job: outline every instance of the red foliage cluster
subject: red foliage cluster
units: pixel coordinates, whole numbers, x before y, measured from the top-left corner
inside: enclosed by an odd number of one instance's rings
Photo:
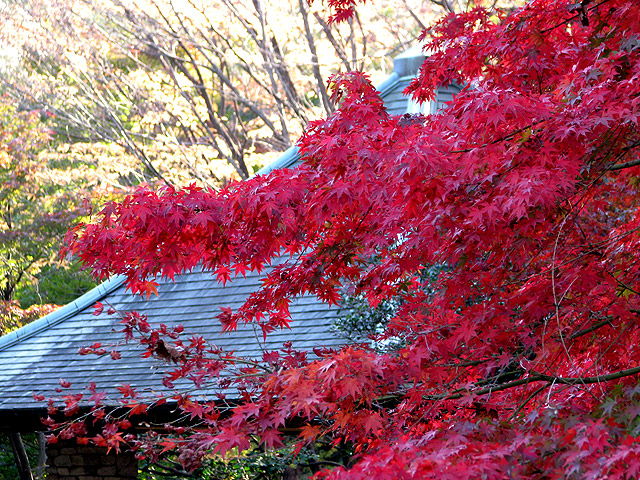
[[[4,335],[10,332],[44,316],[56,310],[60,306],[51,304],[39,305],[33,305],[23,310],[17,301],[4,301],[0,300],[0,334]]]
[[[269,355],[267,372],[255,365],[235,380],[244,400],[226,416],[217,415],[214,408],[183,400],[183,406],[208,427],[163,447],[190,445],[191,452],[247,446],[252,434],[268,445],[277,445],[286,418],[305,419],[300,441],[311,442],[321,434],[352,441],[359,455],[354,467],[325,473],[327,478],[637,478],[640,461],[638,403],[640,284],[640,131],[640,10],[635,0],[570,1],[535,0],[522,9],[497,19],[481,9],[446,18],[434,27],[428,47],[432,53],[409,90],[420,100],[432,99],[436,87],[454,81],[467,86],[443,112],[410,122],[388,115],[366,76],[354,72],[331,79],[339,109],[329,118],[312,125],[300,142],[304,166],[231,185],[218,193],[199,189],[140,191],[118,204],[108,205],[97,222],[69,233],[70,248],[101,276],[124,272],[134,292],[153,291],[145,279],[160,274],[171,277],[200,263],[223,279],[248,270],[260,269],[277,255],[292,255],[267,274],[263,286],[237,312],[225,311],[219,316],[228,330],[240,322],[258,322],[266,334],[288,324],[288,301],[297,294],[312,293],[329,302],[338,302],[344,284],[365,295],[372,305],[389,296],[403,296],[403,304],[384,335],[403,340],[399,349],[383,354],[351,346],[309,362],[289,352]],[[210,352],[192,342],[177,361],[182,369],[204,371],[212,356],[229,365],[235,359]],[[428,266],[441,266],[439,278],[427,281],[421,271]],[[159,347],[143,332],[151,352]],[[139,323],[129,325],[129,333],[141,332]]]

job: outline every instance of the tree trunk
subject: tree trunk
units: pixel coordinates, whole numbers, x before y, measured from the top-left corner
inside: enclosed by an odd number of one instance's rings
[[[33,477],[24,445],[20,433],[12,432],[9,435],[11,445],[19,474],[19,480],[33,480]]]
[[[37,438],[39,450],[37,465],[35,469],[35,480],[43,480],[45,475],[47,458],[46,451],[46,438],[44,432],[37,432]]]
[[[299,468],[290,467],[286,467],[284,472],[283,473],[283,480],[300,480],[301,478],[301,472]]]

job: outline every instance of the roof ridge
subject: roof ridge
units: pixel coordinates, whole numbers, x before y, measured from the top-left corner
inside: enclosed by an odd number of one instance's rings
[[[103,282],[73,301],[35,321],[5,335],[0,338],[0,351],[1,351],[50,327],[59,323],[92,305],[124,284],[127,276],[121,275],[117,275]]]

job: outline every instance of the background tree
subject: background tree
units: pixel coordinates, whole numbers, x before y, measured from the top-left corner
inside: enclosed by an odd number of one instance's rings
[[[382,13],[368,7],[343,25],[328,24],[318,3],[310,7],[306,2],[196,1],[177,4],[164,0],[69,3],[30,2],[8,2],[4,12],[3,42],[17,53],[22,69],[7,71],[2,79],[14,95],[31,105],[56,112],[57,132],[74,139],[115,141],[142,162],[144,177],[181,185],[195,179],[210,186],[234,175],[246,179],[257,165],[268,163],[297,139],[309,120],[325,115],[331,111],[324,79],[333,72],[365,69],[379,72],[380,78],[387,74],[394,54],[416,39],[423,23],[416,20],[434,15],[432,3],[391,1]]]
[[[71,206],[71,200],[63,194],[59,195],[54,184],[43,184],[44,178],[35,178],[43,173],[43,165],[37,156],[48,140],[48,132],[41,124],[38,112],[18,114],[5,98],[0,107],[0,179],[3,186],[0,196],[1,221],[0,232],[0,299],[2,303],[2,334],[20,325],[23,320],[39,314],[41,309],[30,312],[23,311],[14,301],[16,292],[38,268],[43,260],[50,260],[71,222],[75,208]]]
[[[67,228],[90,211],[93,202],[103,193],[105,199],[124,189],[116,179],[125,172],[121,169],[116,173],[109,162],[103,162],[90,155],[74,156],[61,144],[59,152],[51,141],[51,132],[46,124],[50,117],[40,111],[18,111],[6,95],[0,102],[0,205],[0,332],[3,334],[48,313],[58,305],[70,302],[95,284],[87,272],[80,272],[79,265],[67,259],[60,259],[59,253]]]

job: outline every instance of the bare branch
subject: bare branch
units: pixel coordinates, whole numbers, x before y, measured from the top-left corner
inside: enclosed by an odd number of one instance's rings
[[[416,22],[422,31],[427,30],[427,29],[426,25],[422,22],[415,12],[410,8],[407,2],[407,0],[403,0],[403,3],[407,11]]]
[[[307,43],[311,52],[312,66],[313,73],[316,80],[319,93],[325,110],[329,115],[334,109],[328,96],[324,81],[319,68],[318,57],[314,40],[310,28],[308,18],[308,11],[305,4],[305,0],[299,0],[299,8],[303,21]]]
[[[327,24],[317,12],[313,13],[315,19],[321,26],[326,37],[329,41],[333,47],[336,53],[345,67],[346,71],[351,70],[351,66],[345,52],[343,48],[337,41],[332,33],[331,26]]]

